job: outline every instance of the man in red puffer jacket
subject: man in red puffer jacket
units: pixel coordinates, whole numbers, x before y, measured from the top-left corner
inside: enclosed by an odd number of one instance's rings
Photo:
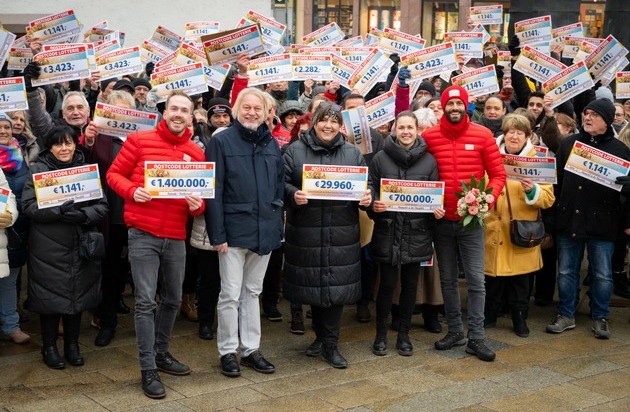
[[[169,352],[169,341],[179,307],[181,303],[186,254],[185,245],[187,219],[189,214],[194,216],[201,215],[206,207],[203,199],[195,196],[187,196],[183,199],[152,198],[150,192],[144,188],[144,161],[200,162],[205,161],[205,154],[191,139],[192,112],[194,105],[191,99],[181,91],[172,91],[167,100],[163,118],[155,130],[133,133],[129,135],[122,148],[107,172],[107,183],[124,201],[124,219],[129,230],[128,241],[129,257],[135,288],[135,325],[142,377],[142,389],[149,398],[163,398],[166,394],[157,370],[176,375],[190,375],[190,368],[176,360]],[[155,297],[159,278],[160,285],[160,305],[156,304]]]
[[[457,212],[458,197],[454,193],[461,190],[461,182],[470,183],[472,175],[479,181],[487,174],[489,178],[488,187],[493,188],[492,194],[496,197],[501,193],[506,179],[506,175],[500,154],[493,135],[488,128],[470,122],[466,113],[468,102],[468,95],[465,89],[455,84],[445,90],[440,97],[444,113],[438,125],[424,131],[422,135],[428,146],[428,151],[436,158],[440,179],[445,182],[444,207],[446,213],[445,218],[438,221],[434,236],[434,241],[440,272],[441,284],[448,327],[448,334],[434,345],[437,350],[446,350],[466,343],[461,316],[457,263],[458,253],[462,261],[468,289],[468,344],[465,352],[478,356],[482,361],[494,361],[495,353],[484,343],[484,312],[485,296],[484,273],[484,230],[481,226],[474,229],[464,228]]]

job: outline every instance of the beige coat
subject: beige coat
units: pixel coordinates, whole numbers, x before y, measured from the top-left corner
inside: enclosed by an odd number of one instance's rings
[[[524,248],[513,245],[510,239],[510,219],[505,187],[495,206],[491,211],[490,217],[486,220],[485,239],[485,274],[491,276],[511,276],[532,273],[542,268],[542,259],[540,247]],[[520,183],[515,180],[507,180],[512,208],[513,218],[517,220],[535,220],[538,216],[538,210],[551,207],[555,199],[552,184],[536,184],[536,190],[534,198],[530,201]],[[535,156],[535,151],[529,140],[521,153],[528,156]],[[499,146],[503,154],[503,147]]]

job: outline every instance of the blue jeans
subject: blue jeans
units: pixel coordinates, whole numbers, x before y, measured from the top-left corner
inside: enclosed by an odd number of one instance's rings
[[[467,285],[468,298],[467,319],[470,339],[484,339],[484,330],[483,326],[484,318],[485,293],[484,274],[484,228],[478,227],[472,230],[464,229],[461,222],[441,219],[437,224],[434,234],[434,242],[440,273],[441,285],[444,301],[446,318],[449,332],[463,332],[463,328],[458,281],[458,269],[457,260],[458,250],[461,257]]]
[[[612,272],[612,256],[614,249],[614,242],[610,241],[587,239],[577,239],[564,235],[557,235],[558,257],[558,281],[559,301],[558,312],[565,317],[575,318],[576,303],[580,285],[580,271],[585,245],[588,253],[588,259],[592,274],[592,279],[590,287],[591,299],[592,319],[608,319],[610,314],[609,305],[613,289]]]
[[[8,277],[0,278],[0,318],[1,330],[3,334],[7,335],[19,329],[19,316],[17,310],[17,294],[16,283],[20,269],[19,267],[15,268],[11,268],[10,273]]]
[[[135,299],[136,303],[134,316],[137,344],[141,369],[146,370],[155,369],[155,354],[169,351],[170,338],[182,297],[182,284],[184,279],[186,254],[184,241],[164,238],[160,238],[132,227],[129,231],[128,242],[129,258],[135,289]],[[156,304],[155,298],[157,290],[158,280],[160,285],[160,305]]]

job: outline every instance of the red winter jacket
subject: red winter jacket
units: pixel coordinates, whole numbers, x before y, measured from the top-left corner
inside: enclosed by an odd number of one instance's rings
[[[234,107],[235,102],[240,92],[248,87],[248,77],[242,77],[239,75],[235,75],[231,93],[230,104],[231,107]]]
[[[489,178],[488,186],[493,188],[492,194],[497,198],[501,192],[506,181],[506,175],[499,150],[492,133],[487,128],[470,122],[466,116],[464,120],[469,124],[458,137],[451,139],[442,133],[440,124],[424,131],[422,135],[428,146],[428,151],[436,158],[440,181],[445,181],[444,207],[446,211],[445,217],[450,220],[461,220],[460,216],[456,214],[458,197],[454,194],[462,190],[461,181],[469,183],[473,174],[478,182],[487,174]],[[448,121],[445,115],[441,121]]]
[[[402,87],[398,85],[395,96],[395,114],[396,116],[400,113],[404,111],[410,110],[410,86]]]
[[[202,150],[190,140],[191,132],[187,128],[182,136],[176,136],[169,131],[165,120],[162,120],[155,130],[138,132],[129,135],[122,148],[107,172],[107,182],[114,191],[125,200],[124,213],[124,218],[126,225],[149,233],[157,237],[184,240],[186,236],[186,226],[189,210],[186,200],[182,199],[167,199],[155,198],[148,202],[138,203],[133,200],[133,194],[138,187],[144,187],[144,169],[145,161],[205,161],[205,156]],[[196,212],[189,212],[194,216],[203,214],[205,207],[204,201],[201,206]]]

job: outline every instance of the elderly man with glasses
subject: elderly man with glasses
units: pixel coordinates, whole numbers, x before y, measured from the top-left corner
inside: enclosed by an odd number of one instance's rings
[[[575,328],[575,318],[577,295],[579,288],[581,264],[586,246],[592,277],[590,288],[592,330],[596,338],[607,340],[610,336],[608,321],[610,313],[609,306],[613,288],[612,273],[612,256],[614,248],[614,242],[619,233],[619,229],[623,228],[626,234],[630,234],[630,214],[625,210],[620,192],[604,180],[595,180],[587,178],[585,174],[580,174],[564,169],[575,144],[580,143],[593,147],[604,155],[608,154],[630,161],[630,149],[615,138],[612,126],[615,113],[613,103],[606,99],[597,99],[588,104],[582,113],[583,121],[579,132],[563,140],[556,154],[558,183],[556,187],[556,223],[558,254],[558,281],[559,299],[558,312],[546,328],[548,333],[559,333]],[[594,158],[592,163],[596,171],[600,170]]]

